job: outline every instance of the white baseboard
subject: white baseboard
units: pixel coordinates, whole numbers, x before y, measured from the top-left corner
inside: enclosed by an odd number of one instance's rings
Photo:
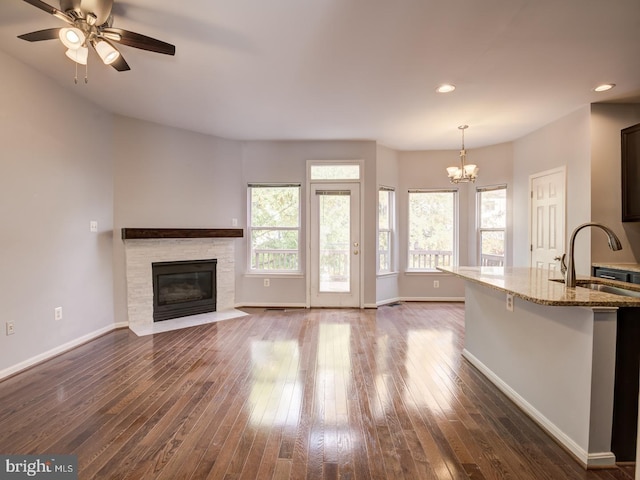
[[[249,308],[307,308],[306,303],[285,303],[253,302],[244,302],[240,304],[236,304],[235,308],[240,309],[244,307]]]
[[[615,465],[615,455],[611,452],[605,452],[589,453],[580,446],[507,384],[468,350],[464,349],[462,355],[512,401],[527,415],[551,436],[577,460],[586,468],[609,466]]]
[[[78,338],[28,359],[10,367],[0,371],[0,380],[6,378],[52,358],[68,351],[114,330],[121,328],[128,328],[128,322],[122,322],[113,324]]]
[[[464,297],[402,297],[400,301],[415,302],[464,302]]]

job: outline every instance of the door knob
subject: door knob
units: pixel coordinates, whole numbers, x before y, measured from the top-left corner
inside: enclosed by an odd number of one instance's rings
[[[358,250],[354,250],[354,255],[358,255],[359,253],[359,251]]]
[[[358,242],[354,242],[353,245],[355,247],[359,247],[359,243]]]

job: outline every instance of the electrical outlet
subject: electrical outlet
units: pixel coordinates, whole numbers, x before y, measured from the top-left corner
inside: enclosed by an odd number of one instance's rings
[[[514,299],[513,294],[509,293],[507,293],[506,296],[506,307],[507,311],[513,312],[514,310]]]
[[[434,280],[433,283],[433,288],[439,288],[439,282],[438,280]]]
[[[54,319],[57,321],[61,320],[63,315],[62,314],[62,307],[56,307],[54,310]]]
[[[264,287],[270,287],[270,279],[266,278],[264,280]]]
[[[232,218],[231,221],[231,223],[233,227],[237,227],[238,225],[238,219],[236,218]]]
[[[7,336],[12,335],[15,333],[15,327],[13,322],[6,322],[6,334]]]
[[[98,232],[98,222],[96,221],[90,221],[90,232],[94,233]]]

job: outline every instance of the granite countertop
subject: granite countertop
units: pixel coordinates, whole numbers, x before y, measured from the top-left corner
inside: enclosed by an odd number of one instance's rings
[[[494,289],[510,293],[518,297],[534,303],[551,306],[626,307],[640,307],[640,298],[607,293],[578,286],[574,288],[566,288],[562,282],[550,280],[548,270],[523,267],[479,267],[462,266],[458,267],[437,267],[440,270]],[[640,285],[623,282],[592,277],[578,277],[577,283],[595,283],[620,287],[640,292]]]
[[[636,272],[640,273],[640,264],[632,263],[606,263],[594,262],[592,266],[601,268],[605,268],[617,270],[622,270]]]

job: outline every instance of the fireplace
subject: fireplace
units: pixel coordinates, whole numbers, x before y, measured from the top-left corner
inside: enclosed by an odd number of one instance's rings
[[[216,311],[216,272],[217,260],[213,259],[203,260],[163,262],[152,262],[153,294],[153,321],[156,322],[181,317]]]

